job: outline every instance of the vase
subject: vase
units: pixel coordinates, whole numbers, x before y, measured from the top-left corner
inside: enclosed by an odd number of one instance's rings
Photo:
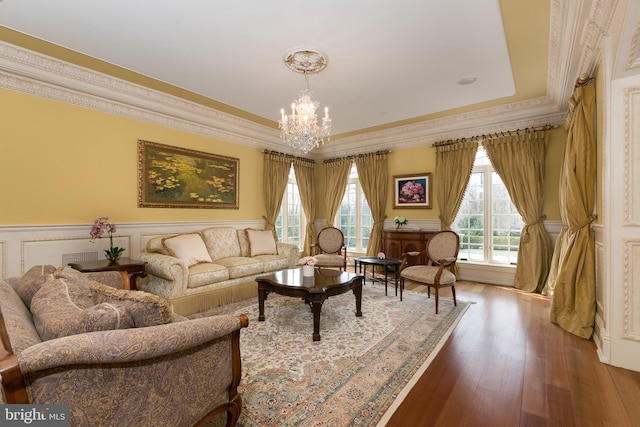
[[[110,246],[109,250],[105,250],[105,256],[111,265],[112,264],[117,264],[121,256],[125,249],[126,248],[122,248]]]
[[[310,265],[303,265],[302,268],[302,272],[303,276],[308,277],[314,276],[314,267]]]
[[[108,260],[110,264],[117,264],[121,256],[121,255],[112,256],[108,255],[106,255],[106,257]]]

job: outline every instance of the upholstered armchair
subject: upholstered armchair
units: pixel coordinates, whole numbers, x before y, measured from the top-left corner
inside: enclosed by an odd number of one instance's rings
[[[32,275],[31,289],[42,286],[35,292],[25,292],[24,277],[0,281],[0,404],[68,404],[70,426],[105,425],[130,426],[153,425],[182,426],[203,425],[207,420],[227,413],[227,426],[235,425],[242,407],[242,401],[237,389],[241,379],[240,330],[248,325],[247,316],[216,316],[191,319],[172,315],[163,324],[121,328],[130,316],[128,309],[135,301],[126,298],[127,292],[134,292],[134,300],[161,301],[159,297],[140,291],[109,290],[90,282],[91,287],[105,292],[102,297],[112,297],[110,302],[81,308],[77,299],[69,306],[71,313],[61,314],[59,303],[51,303],[54,315],[53,324],[60,325],[60,317],[88,319],[89,313],[98,314],[92,321],[79,327],[86,330],[104,320],[110,311],[118,311],[116,329],[105,329],[104,322],[98,330],[75,333],[58,329],[58,338],[41,338],[43,333],[52,331],[51,321],[46,321],[47,331],[41,329],[37,318],[43,316],[52,290],[65,289],[66,300],[86,291],[84,284],[75,283],[68,277],[49,274]],[[45,299],[37,297],[45,288],[50,291]],[[147,304],[146,316],[154,315]],[[133,317],[146,310],[139,307]]]
[[[324,227],[319,233],[317,237],[317,243],[311,245],[309,253],[317,259],[315,266],[319,268],[324,267],[337,267],[343,270],[346,270],[347,251],[342,231],[334,227]]]
[[[426,252],[427,265],[417,265],[416,263],[422,252],[410,252],[403,254],[403,262],[400,268],[400,276],[401,280],[400,293],[400,297],[401,301],[405,280],[428,286],[427,292],[429,298],[431,288],[434,288],[435,302],[435,313],[438,314],[439,289],[443,287],[451,287],[454,305],[457,305],[455,291],[456,276],[455,273],[455,266],[459,250],[459,237],[457,233],[448,230],[439,232],[432,236],[427,243]]]

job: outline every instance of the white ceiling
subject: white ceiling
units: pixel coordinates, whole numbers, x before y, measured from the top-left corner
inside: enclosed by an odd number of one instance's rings
[[[281,108],[289,106],[304,86],[304,77],[289,70],[282,62],[283,56],[294,48],[309,47],[320,50],[328,56],[328,66],[321,73],[309,76],[310,87],[322,107],[328,104],[333,121],[333,134],[337,135],[513,95],[516,91],[498,0],[325,0],[319,3],[296,0],[253,0],[231,1],[209,0],[174,1],[160,0],[113,0],[106,2],[79,0],[0,0],[0,25],[105,61],[218,101],[270,120],[278,120]],[[477,81],[469,86],[455,83],[464,76],[477,76]]]

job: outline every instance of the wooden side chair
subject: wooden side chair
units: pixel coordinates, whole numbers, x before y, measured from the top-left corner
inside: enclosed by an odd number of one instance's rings
[[[434,287],[435,301],[435,311],[438,315],[438,309],[439,289],[443,287],[451,287],[454,303],[457,307],[455,291],[456,276],[455,275],[455,264],[457,259],[459,248],[459,238],[458,234],[452,231],[446,230],[437,233],[430,238],[427,244],[425,251],[419,252],[410,252],[403,254],[403,262],[400,268],[400,276],[401,280],[400,289],[400,300],[402,301],[403,290],[406,280],[427,286],[428,297],[430,298],[430,290]],[[422,252],[426,252],[426,257],[428,265],[416,265],[416,262]]]
[[[317,260],[316,267],[337,267],[342,270],[346,270],[347,251],[342,231],[334,227],[324,227],[318,234],[317,239],[317,243],[311,245],[310,252]]]

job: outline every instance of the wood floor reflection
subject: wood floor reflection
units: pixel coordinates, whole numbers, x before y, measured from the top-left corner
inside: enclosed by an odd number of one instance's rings
[[[564,426],[603,426],[630,427],[640,425],[640,373],[614,367],[601,363],[598,359],[594,342],[580,338],[566,332],[549,321],[550,300],[539,295],[521,292],[512,288],[462,281],[456,285],[457,300],[475,302],[470,307],[446,344],[392,417],[387,426]],[[425,287],[416,285],[405,289],[426,293]],[[449,289],[442,289],[442,296],[451,296]]]

